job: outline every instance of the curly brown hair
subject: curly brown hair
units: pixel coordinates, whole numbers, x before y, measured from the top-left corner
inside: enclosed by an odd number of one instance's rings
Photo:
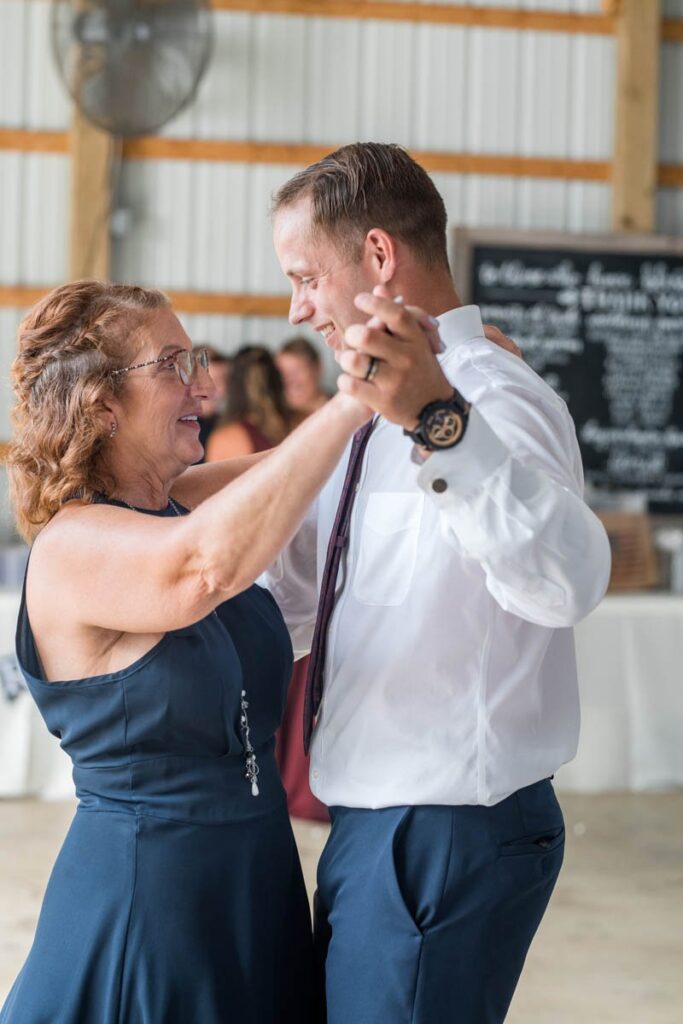
[[[123,367],[135,356],[137,331],[156,310],[169,305],[167,297],[158,290],[87,280],[63,285],[50,292],[23,318],[18,331],[18,353],[12,365],[12,382],[16,399],[12,415],[15,430],[7,459],[11,499],[18,531],[30,541],[67,501],[75,497],[88,501],[115,486],[104,468],[101,455],[109,435],[101,420],[102,402],[119,395],[125,386],[125,375],[112,375],[111,370]]]

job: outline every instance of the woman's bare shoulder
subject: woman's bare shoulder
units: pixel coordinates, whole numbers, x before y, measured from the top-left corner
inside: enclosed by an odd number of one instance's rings
[[[113,506],[97,504],[76,499],[65,504],[40,531],[34,540],[31,549],[31,569],[48,570],[52,567],[62,568],[61,562],[80,561],[76,556],[82,553],[89,540],[94,540],[98,543],[102,542],[101,530],[106,523],[126,512]]]

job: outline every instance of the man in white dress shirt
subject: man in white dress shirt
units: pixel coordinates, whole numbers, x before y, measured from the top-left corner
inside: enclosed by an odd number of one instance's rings
[[[293,291],[289,320],[319,330],[344,371],[338,384],[377,412],[355,483],[347,480],[345,459],[320,496],[318,505],[271,574],[270,583],[300,654],[308,650],[319,590],[332,613],[318,623],[317,681],[311,692],[316,717],[311,749],[311,787],[331,808],[332,832],[319,866],[315,937],[326,978],[328,1024],[498,1024],[505,1018],[527,951],[551,894],[562,860],[565,831],[549,777],[577,751],[579,712],[572,626],[597,606],[608,584],[610,558],[606,534],[582,499],[582,469],[574,428],[565,404],[521,359],[485,340],[478,308],[461,306],[448,269],[444,204],[427,174],[399,147],[369,143],[345,147],[292,178],[274,197],[275,250]],[[328,545],[340,498],[353,491],[340,566],[325,574]],[[434,355],[424,314],[437,318],[443,352]]]

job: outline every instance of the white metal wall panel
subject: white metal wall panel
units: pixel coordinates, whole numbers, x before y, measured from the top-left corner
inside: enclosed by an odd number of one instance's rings
[[[113,265],[116,278],[171,288],[210,291],[245,290],[247,285],[245,270],[247,190],[247,165],[180,161],[136,161],[125,164],[120,199],[131,212],[132,224],[130,232],[113,246]]]
[[[26,35],[27,5],[21,0],[7,0],[0,9],[0,68],[2,68],[3,86],[0,90],[0,123],[6,127],[22,127],[24,123],[24,114],[25,94],[23,76],[24,71],[23,46]]]
[[[358,138],[398,141],[412,148],[578,158],[608,158],[613,144],[611,118],[614,83],[614,41],[609,39],[421,24],[337,19],[238,15],[218,12],[216,59],[194,107],[168,128],[170,134],[338,144]],[[268,206],[271,192],[297,168],[290,167],[191,164],[147,161],[125,167],[123,201],[131,206],[135,217],[130,235],[115,246],[116,275],[169,287],[258,292],[287,290],[272,252]],[[471,176],[439,175],[452,222],[536,228],[602,229],[609,226],[607,185]],[[543,4],[550,9],[596,10],[594,4]]]
[[[68,125],[70,106],[68,96],[56,69],[50,38],[50,3],[45,0],[29,0],[25,4],[27,9],[26,36],[24,43],[25,67],[23,92],[26,104],[25,117],[26,127],[58,130]]]
[[[657,198],[657,230],[668,235],[683,235],[683,190],[679,189],[660,189]]]
[[[13,403],[13,397],[10,381],[10,369],[16,350],[16,339],[18,325],[24,314],[22,310],[7,308],[1,308],[0,313],[0,439],[8,439],[12,433],[10,414]],[[9,505],[7,475],[4,466],[0,466],[0,541],[14,539],[13,520]]]
[[[68,162],[64,156],[24,153],[0,152],[0,282],[6,284],[52,284],[63,280],[66,273],[66,206]]]
[[[13,402],[13,398],[9,372],[16,349],[16,329],[24,314],[24,310],[14,309],[0,309],[0,438],[5,439],[11,436],[11,425],[10,414]],[[10,514],[7,505],[7,489],[5,481],[4,471],[0,466],[0,537],[5,537],[9,529]]]
[[[68,98],[55,69],[49,36],[50,6],[49,0],[1,0],[0,5],[0,67],[2,71],[2,87],[0,98],[0,126],[50,130],[61,130],[67,126],[69,114]]]
[[[664,43],[661,49],[659,117],[659,157],[663,163],[683,163],[683,44]],[[657,205],[657,229],[666,234],[683,234],[683,189],[659,189]],[[664,7],[665,15],[673,17],[683,17],[683,0],[666,0]]]
[[[663,43],[661,50],[660,72],[659,131],[659,155],[662,162],[683,162],[683,44]]]
[[[180,319],[188,333],[195,343],[209,343],[229,354],[233,353],[241,346],[248,343],[263,344],[275,350],[286,340],[296,335],[304,334],[314,343],[327,365],[328,373],[335,365],[332,355],[323,345],[320,338],[307,328],[293,328],[285,318],[261,317],[248,317],[180,314]]]
[[[138,161],[125,164],[120,200],[132,211],[131,229],[124,239],[114,243],[114,273],[117,278],[175,289],[269,293],[286,290],[287,285],[279,269],[272,247],[269,207],[271,194],[296,169],[266,165],[223,164],[185,161]]]
[[[211,62],[194,101],[163,130],[162,134],[177,137],[244,139],[250,135],[250,98],[252,90],[254,17],[244,14],[223,12],[215,16],[215,30],[214,47]]]
[[[308,35],[308,46],[305,62],[305,94],[307,113],[303,137],[306,142],[337,145],[339,141],[348,142],[357,138],[360,113],[369,103],[368,97],[364,95],[362,70],[363,56],[361,40],[363,36],[361,23],[350,19],[320,19],[311,20]]]
[[[205,138],[248,138],[261,141],[304,141],[337,144],[370,137],[416,147],[512,154],[600,157],[611,152],[611,114],[613,99],[614,40],[607,38],[399,22],[277,16],[250,16],[216,12],[217,44],[214,59],[194,105],[167,126],[166,135]],[[586,120],[603,130],[585,130]]]
[[[176,136],[338,144],[361,138],[398,141],[414,148],[556,157],[608,159],[611,154],[615,45],[611,38],[420,24],[217,12],[214,60],[195,103],[168,127],[167,134]],[[268,208],[271,192],[297,168],[169,161],[127,163],[122,176],[121,202],[132,211],[132,230],[114,245],[115,276],[173,288],[219,291],[285,292],[287,288],[272,253]],[[62,157],[0,154],[0,280],[6,283],[55,283],[65,275],[66,162]],[[435,176],[454,224],[600,231],[609,229],[609,185],[449,174]],[[0,58],[4,80],[17,86],[0,90],[0,125],[57,129],[68,124],[68,104],[53,67],[49,41],[49,0],[0,0]],[[664,46],[662,152],[666,159],[683,160],[683,132],[679,131],[683,46]],[[602,0],[479,0],[472,5],[598,13]],[[243,340],[255,322],[238,318],[206,318],[207,330],[220,322],[231,339]],[[677,192],[659,198],[660,227],[679,223]],[[665,0],[666,14],[683,16],[683,0]],[[279,337],[282,324],[268,320]]]

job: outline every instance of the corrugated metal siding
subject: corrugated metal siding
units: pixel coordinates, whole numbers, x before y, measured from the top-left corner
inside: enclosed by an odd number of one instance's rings
[[[611,152],[615,46],[610,38],[461,28],[456,26],[259,15],[222,12],[216,14],[217,37],[214,59],[195,104],[166,129],[171,136],[337,144],[359,138],[399,141],[413,148],[581,158],[608,159]],[[272,252],[267,211],[270,194],[296,168],[141,160],[124,166],[120,202],[132,212],[131,231],[114,245],[115,276],[169,287],[221,291],[287,291]],[[4,283],[53,283],[65,277],[67,165],[62,157],[0,153],[0,280]],[[452,224],[600,231],[610,229],[610,186],[588,183],[442,174],[434,177],[446,200]],[[0,126],[60,129],[68,124],[68,103],[54,70],[49,43],[50,4],[45,0],[2,0],[0,7],[0,65],[6,87],[0,90]],[[662,158],[683,160],[680,126],[682,46],[663,46]],[[192,331],[233,346],[244,338],[280,336],[285,324],[273,319],[254,320],[231,317],[191,317]],[[508,7],[599,13],[601,0],[507,0]],[[675,231],[683,217],[683,195],[676,191],[659,196],[659,227]],[[683,17],[683,0],[665,0],[665,14]],[[502,6],[504,0],[482,0],[473,6]]]
[[[659,159],[665,163],[683,163],[683,44],[663,43],[660,56],[659,147]],[[657,229],[663,233],[675,235],[683,233],[683,189],[659,189],[657,200]],[[662,9],[665,17],[683,18],[683,0],[663,0]]]
[[[69,102],[54,65],[49,34],[50,0],[3,0],[0,4],[0,64],[3,87],[0,91],[0,126],[7,127],[58,130],[67,127],[69,116]]]
[[[0,438],[8,438],[11,432],[10,423],[10,412],[12,404],[12,398],[10,382],[10,368],[14,353],[17,329],[23,314],[18,310],[4,307],[0,312],[0,350],[2,357],[0,364]]]
[[[166,133],[188,137],[227,137],[337,144],[363,138],[400,142],[412,148],[599,159],[608,158],[612,147],[612,98],[614,86],[614,43],[612,39],[399,23],[222,13],[217,15],[217,59],[194,106],[169,127]],[[134,214],[130,235],[115,246],[116,275],[159,285],[241,291],[287,291],[271,250],[267,205],[270,194],[295,168],[227,166],[159,161],[130,163],[125,168],[121,195]],[[604,185],[473,176],[437,175],[453,223],[600,231],[609,227],[609,188]],[[595,10],[590,4],[554,5],[555,9]]]
[[[397,141],[415,149],[606,159],[612,148],[613,39],[477,29],[452,26],[226,13],[217,13],[215,57],[194,104],[165,129],[168,136],[340,144],[360,138]],[[292,167],[140,160],[123,166],[118,202],[130,212],[130,231],[112,245],[115,277],[179,290],[287,292],[272,249],[268,207],[272,191],[296,170]],[[0,152],[0,284],[54,284],[66,278],[68,160],[57,156]],[[608,185],[441,174],[434,177],[444,196],[452,224],[601,231],[609,228],[609,189]],[[61,130],[68,126],[69,103],[55,71],[49,40],[49,0],[0,0],[0,127]],[[276,345],[293,331],[284,319],[205,315],[182,317],[191,335],[232,351],[246,340]],[[18,310],[0,310],[0,380],[4,381],[13,352]],[[600,12],[601,0],[528,0],[519,4],[509,0],[505,6],[585,12]],[[7,436],[8,389],[0,386],[0,436]],[[677,194],[663,209],[678,205]],[[500,6],[505,0],[477,4]]]

